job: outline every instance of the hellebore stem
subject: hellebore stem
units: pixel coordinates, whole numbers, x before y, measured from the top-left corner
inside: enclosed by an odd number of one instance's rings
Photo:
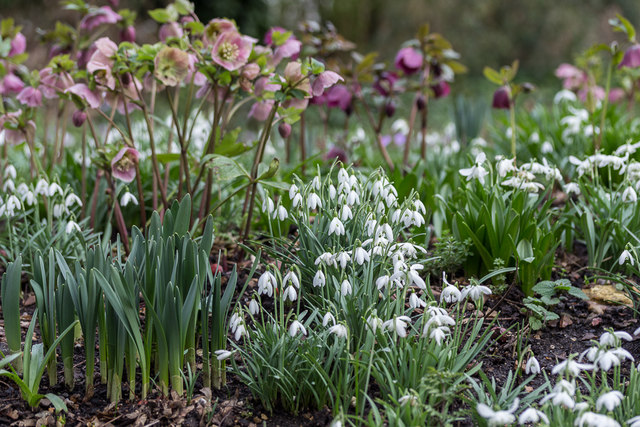
[[[515,104],[515,99],[511,99],[509,105],[510,120],[511,132],[511,154],[514,160],[516,159],[516,127]]]
[[[600,120],[600,125],[598,137],[596,145],[594,148],[594,152],[597,152],[600,148],[602,141],[604,130],[605,120],[608,107],[609,96],[611,85],[611,81],[612,73],[614,65],[613,60],[611,60],[607,69],[607,73],[605,91],[605,95],[604,97]],[[593,131],[595,132],[595,128]]]

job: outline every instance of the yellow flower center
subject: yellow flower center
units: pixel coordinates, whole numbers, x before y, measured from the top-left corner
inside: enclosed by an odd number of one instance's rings
[[[134,166],[134,162],[127,156],[126,155],[120,159],[116,164],[116,169],[121,172],[124,172],[129,170],[130,168]]]
[[[239,47],[233,43],[227,42],[223,42],[219,48],[218,53],[221,58],[226,61],[234,61],[238,58],[239,52]]]

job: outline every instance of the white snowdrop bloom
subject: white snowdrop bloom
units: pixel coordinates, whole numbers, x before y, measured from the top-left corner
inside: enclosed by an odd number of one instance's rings
[[[445,326],[438,326],[440,327],[433,328],[429,334],[429,338],[435,340],[437,344],[437,345],[441,345],[442,342],[450,332],[449,328]],[[424,330],[423,332],[423,336],[427,336]]]
[[[473,138],[470,142],[470,145],[478,147],[484,147],[488,146],[488,143],[484,138],[480,137],[475,137],[477,138]]]
[[[308,195],[307,202],[307,208],[310,210],[314,210],[317,208],[322,208],[322,202],[320,198],[317,194],[312,192]]]
[[[502,178],[504,177],[510,172],[516,171],[515,163],[515,159],[506,159],[502,158],[497,164],[497,169],[498,175]]]
[[[9,179],[4,183],[3,187],[3,191],[6,192],[15,192],[15,185],[13,181],[14,180]]]
[[[578,184],[576,183],[570,182],[572,183],[568,183],[564,186],[564,190],[567,195],[574,194],[579,195],[580,193],[580,188]]]
[[[14,166],[10,164],[8,165],[7,165],[4,172],[4,176],[5,178],[9,178],[13,180],[15,180],[17,176],[17,172]]]
[[[376,207],[375,212],[379,215],[384,215],[386,211],[386,208],[383,202],[384,201],[379,201]]]
[[[413,203],[416,210],[417,211],[425,215],[426,215],[426,208],[423,203],[419,200],[415,199]]]
[[[566,102],[573,102],[577,101],[577,97],[575,93],[567,89],[563,89],[563,90],[558,91],[555,95],[553,100],[554,104],[558,104]]]
[[[336,255],[335,259],[342,269],[345,269],[349,261],[351,261],[351,257],[348,252],[344,251],[342,251]]]
[[[475,165],[469,168],[460,169],[459,172],[461,175],[467,178],[467,181],[471,181],[473,179],[477,179],[483,185],[485,181],[485,177],[490,173],[480,164],[476,163]],[[483,154],[485,153],[480,153]]]
[[[293,208],[297,208],[298,206],[302,206],[302,197],[300,193],[296,193],[293,199],[292,200],[292,204]]]
[[[620,347],[620,348],[611,349],[606,351],[599,351],[595,359],[594,363],[602,369],[602,370],[607,371],[614,366],[618,366],[623,360],[627,359],[633,361],[634,359],[632,355],[626,350]]]
[[[580,372],[584,370],[592,370],[594,366],[590,364],[582,364],[574,361],[570,359],[567,359],[553,367],[552,374],[557,375],[563,373],[574,377],[579,375]]]
[[[390,278],[387,274],[376,279],[376,286],[378,290],[382,290],[381,289],[388,286],[390,281]]]
[[[62,196],[63,195],[63,191],[61,187],[56,183],[54,182],[54,183],[49,184],[47,196],[52,197],[57,193],[61,195]]]
[[[315,263],[315,265],[319,265],[321,262],[327,266],[330,266],[337,267],[337,263],[335,258],[334,255],[328,252],[325,252],[316,258]]]
[[[413,309],[426,307],[426,302],[419,298],[417,294],[413,292],[412,292],[409,298],[409,306]]]
[[[228,359],[233,353],[233,352],[227,350],[221,349],[219,350],[217,350],[214,352],[216,355],[217,360],[221,361],[224,360]]]
[[[633,187],[629,186],[624,190],[622,194],[622,198],[623,202],[630,203],[636,203],[638,198],[637,199],[637,194]]]
[[[239,324],[235,331],[234,336],[235,340],[238,341],[242,336],[246,335],[246,328],[244,324],[242,323],[240,324]]]
[[[398,404],[402,405],[409,404],[410,406],[414,406],[418,404],[418,400],[417,396],[409,394],[403,396],[398,399]]]
[[[618,260],[619,265],[622,265],[628,261],[631,265],[634,265],[635,259],[631,253],[631,252],[626,249],[621,253],[621,254]]]
[[[277,287],[277,283],[276,278],[270,271],[265,271],[260,277],[258,281],[258,294],[265,294],[272,298],[273,292]]]
[[[83,204],[81,200],[76,194],[71,193],[66,197],[65,202],[65,206],[67,209],[74,205],[75,204],[81,207],[82,207]]]
[[[344,168],[340,168],[337,175],[338,181],[340,184],[349,182],[349,175],[346,169]]]
[[[259,305],[254,297],[252,299],[249,304],[249,312],[253,315],[255,315],[259,313]]]
[[[620,427],[619,423],[613,419],[605,415],[592,412],[591,411],[582,413],[575,421],[573,426],[580,427]]]
[[[596,404],[596,408],[599,412],[603,406],[609,411],[613,411],[615,408],[619,406],[625,396],[621,392],[617,390],[613,390],[603,394],[597,399]]]
[[[391,132],[395,134],[395,133],[399,133],[406,134],[409,132],[409,126],[406,120],[402,119],[396,119],[391,125]]]
[[[311,181],[311,188],[313,188],[317,191],[320,191],[320,176],[315,176]]]
[[[375,237],[376,241],[380,239],[381,237],[385,237],[387,241],[391,242],[395,240],[393,235],[393,231],[390,225],[386,223],[380,225],[376,228]]]
[[[287,299],[288,299],[293,302],[297,300],[297,292],[295,287],[291,285],[287,287],[283,293],[283,301],[287,301]]]
[[[352,286],[350,282],[347,280],[343,280],[341,284],[341,294],[342,296],[351,295],[353,292]]]
[[[270,215],[274,212],[275,206],[274,201],[268,196],[264,199],[262,207],[262,212],[265,213],[265,212],[269,215]]]
[[[589,404],[591,403],[586,402],[582,401],[584,402],[579,402],[575,403],[575,405],[572,410],[575,413],[580,414],[585,411],[589,409],[591,405]]]
[[[273,213],[272,219],[276,219],[277,218],[281,221],[285,221],[288,217],[289,215],[285,207],[281,205],[279,205],[275,211]]]
[[[318,270],[314,276],[313,281],[313,286],[316,287],[324,287],[326,282],[325,274],[321,271],[323,270]]]
[[[511,127],[508,127],[505,131],[505,136],[509,139],[510,139],[513,133],[513,131]]]
[[[322,325],[326,327],[330,323],[335,326],[336,322],[335,318],[332,313],[328,312],[323,316],[323,318]]]
[[[351,206],[352,206],[356,205],[360,203],[360,199],[358,194],[354,191],[352,189],[347,196],[346,203]]]
[[[528,374],[537,374],[541,372],[541,369],[538,360],[533,356],[531,356],[528,360],[525,366],[525,372]]]
[[[419,212],[417,211],[413,211],[412,222],[414,226],[420,227],[425,224],[425,220],[423,215]]]
[[[508,410],[503,410],[495,411],[487,405],[482,403],[478,404],[476,408],[478,414],[486,420],[489,427],[494,427],[508,425],[513,423],[517,420],[514,414],[518,408],[519,400],[517,397],[511,406]]]
[[[282,278],[283,285],[285,285],[289,282],[291,282],[295,287],[299,289],[300,288],[300,284],[299,280],[297,276],[294,271],[290,271]]]
[[[385,196],[385,202],[388,208],[390,208],[396,206],[397,202],[397,196],[394,194],[390,192]]]
[[[337,324],[329,328],[329,332],[336,335],[338,337],[343,338],[347,338],[348,333],[347,329],[344,325],[340,324]]]
[[[621,340],[632,341],[632,336],[628,333],[624,331],[614,331],[613,333],[609,332],[604,332],[601,336],[599,340],[600,344],[604,346],[609,346],[613,347],[615,346],[619,346]]]
[[[537,143],[540,141],[540,137],[538,133],[539,132],[534,132],[530,135],[529,140],[529,141],[533,143]]]
[[[344,235],[346,232],[343,224],[338,217],[334,217],[330,223],[328,235],[336,234],[338,236]]]
[[[528,423],[537,424],[541,422],[548,425],[549,421],[548,417],[541,411],[531,407],[529,407],[519,415],[518,422],[520,425],[524,425]]]
[[[25,194],[30,191],[29,187],[24,183],[20,183],[17,188],[16,191],[17,194],[23,199],[24,199]]]
[[[290,188],[289,189],[289,197],[293,202],[293,200],[298,193],[299,195],[299,190],[297,186],[295,184],[291,184]]]
[[[353,214],[352,211],[349,206],[345,204],[342,208],[341,210],[341,214],[340,218],[342,222],[345,222],[353,218]]]
[[[351,190],[351,185],[348,180],[346,181],[338,184],[337,193],[339,196],[340,194],[340,200],[344,200],[343,196],[348,194]]]
[[[471,298],[475,302],[476,302],[483,298],[484,295],[492,295],[491,289],[487,287],[482,285],[476,285],[470,284],[462,289],[460,297],[461,300],[467,298],[467,297]]]
[[[40,179],[37,183],[35,189],[36,193],[41,195],[48,196],[49,189],[49,185],[47,181],[43,179]]]
[[[237,327],[241,324],[243,320],[241,316],[239,316],[237,312],[234,312],[231,317],[230,319],[229,326],[232,333],[236,331]]]
[[[553,152],[554,150],[553,146],[550,141],[544,141],[540,149],[540,152],[543,154],[548,154]]]
[[[551,400],[554,406],[563,406],[570,409],[574,409],[575,403],[573,396],[563,390],[562,392],[557,392],[551,393],[545,396],[540,402],[541,405],[547,401]]]
[[[450,284],[442,290],[440,300],[448,303],[454,303],[460,301],[462,298],[460,290],[458,290],[456,286]]]
[[[35,204],[37,200],[35,195],[32,191],[28,191],[22,196],[22,200],[27,206],[31,206]]]
[[[365,263],[370,261],[370,251],[368,251],[362,248],[363,247],[359,247],[355,249],[354,254],[354,260],[355,260],[357,264],[361,265]]]
[[[640,427],[640,415],[638,416],[636,416],[626,421],[628,427]]]
[[[367,323],[372,332],[375,334],[378,329],[382,329],[383,327],[383,320],[378,317],[374,315],[370,315],[367,319]]]
[[[395,209],[391,214],[391,222],[392,224],[396,224],[400,222],[400,217],[402,213],[400,209]]]
[[[418,288],[422,289],[426,289],[426,284],[424,280],[420,276],[418,271],[424,268],[421,264],[413,264],[407,272],[407,277],[409,281],[409,285],[415,284]]]
[[[13,217],[18,209],[19,211],[22,207],[22,206],[19,200],[16,196],[13,195],[8,198],[6,203],[1,206],[0,211],[0,216],[4,216],[5,214],[9,217]]]
[[[77,223],[73,221],[68,221],[70,222],[67,222],[65,229],[66,234],[71,234],[76,231],[79,232],[81,231],[80,227]]]
[[[132,203],[137,206],[139,204],[138,200],[135,195],[127,191],[128,192],[125,192],[121,198],[120,203],[121,207],[125,207],[131,203]]]
[[[331,200],[335,199],[337,194],[335,186],[332,183],[329,187],[329,196]]]
[[[407,326],[410,325],[411,319],[407,316],[397,316],[392,319],[388,320],[383,323],[383,327],[388,330],[393,331],[399,337],[403,338],[407,337]]]
[[[302,323],[297,320],[294,320],[290,326],[289,330],[289,334],[291,337],[295,337],[299,332],[306,336],[307,332],[305,327]]]

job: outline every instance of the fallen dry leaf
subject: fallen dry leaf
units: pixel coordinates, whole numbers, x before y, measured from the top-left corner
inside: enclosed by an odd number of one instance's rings
[[[612,304],[621,304],[633,307],[632,300],[628,297],[626,292],[619,290],[614,286],[610,284],[599,284],[583,290],[590,299],[603,303]]]

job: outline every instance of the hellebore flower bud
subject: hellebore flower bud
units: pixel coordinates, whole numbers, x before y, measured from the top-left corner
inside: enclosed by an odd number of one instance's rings
[[[86,113],[82,110],[78,110],[73,113],[72,117],[72,121],[75,127],[81,127],[84,123],[87,117]]]
[[[450,87],[448,83],[444,81],[440,81],[440,82],[431,86],[434,96],[436,99],[445,97],[449,95],[450,91]]]
[[[418,110],[422,111],[426,106],[427,103],[426,98],[425,96],[421,94],[417,99],[416,101],[416,105],[418,109]]]
[[[409,75],[414,73],[418,71],[422,65],[423,57],[421,53],[417,50],[411,47],[401,48],[397,54],[395,59],[394,64],[397,69],[401,69],[405,74]]]
[[[627,67],[632,68],[636,68],[640,67],[640,44],[635,44],[628,48],[625,52],[622,60],[618,66],[618,68]]]
[[[534,91],[536,86],[531,83],[527,82],[522,84],[522,89],[524,93],[530,93]]]
[[[136,31],[134,26],[130,25],[120,31],[120,38],[122,42],[129,42],[134,43],[136,38]]]
[[[292,130],[291,125],[285,122],[281,122],[278,127],[278,131],[280,135],[283,139],[287,139],[290,135]]]
[[[396,110],[396,106],[394,102],[391,100],[389,100],[385,105],[385,113],[387,117],[392,117],[394,114]]]
[[[502,86],[495,91],[493,96],[492,107],[498,109],[509,109],[511,104],[510,93],[509,87]]]

